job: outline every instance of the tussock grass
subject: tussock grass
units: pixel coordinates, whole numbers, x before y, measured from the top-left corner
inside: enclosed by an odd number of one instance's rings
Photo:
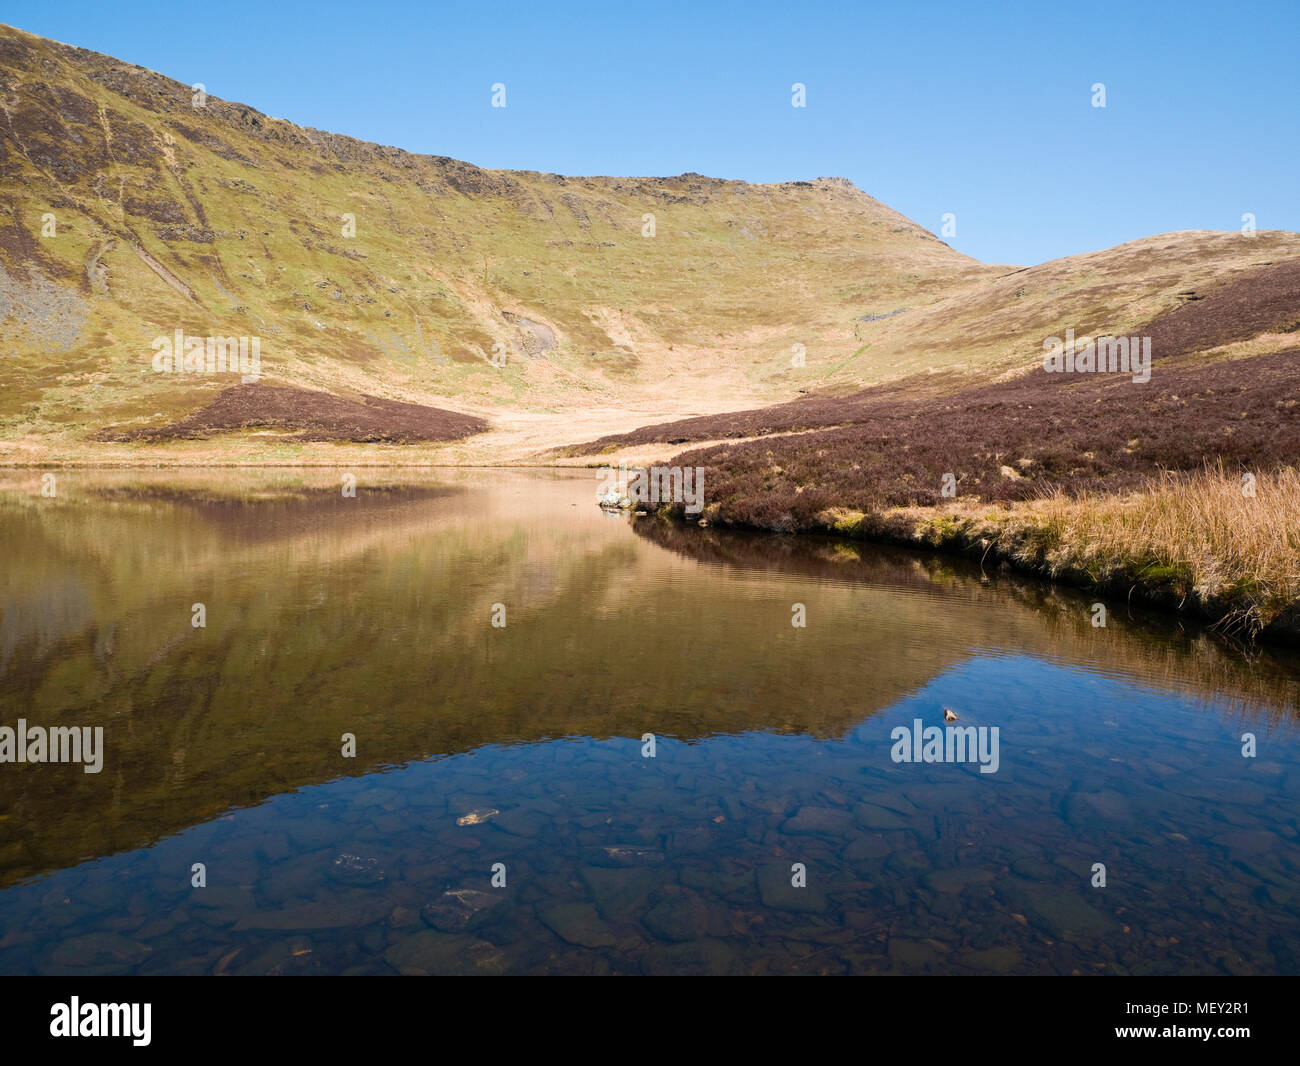
[[[1254,497],[1244,494],[1242,476],[1217,463],[1193,473],[1167,473],[1148,480],[1139,493],[1073,499],[1057,491],[1032,508],[1032,522],[1048,535],[1042,560],[1054,574],[1082,570],[1103,584],[1127,579],[1140,584],[1170,584],[1191,599],[1253,635],[1300,601],[1300,472],[1290,467],[1256,475]]]
[[[1017,503],[981,502],[971,496],[935,507],[909,506],[867,512],[845,508],[827,508],[813,519],[817,530],[850,537],[955,552],[1045,578],[1212,619],[1224,633],[1249,640],[1261,638],[1300,645],[1300,470],[1286,466],[1255,474],[1255,496],[1244,496],[1242,474],[1219,461],[1195,471],[1167,472],[1148,478],[1134,492],[1080,495],[1053,488],[1033,499]],[[706,510],[706,517],[726,525],[726,518]]]

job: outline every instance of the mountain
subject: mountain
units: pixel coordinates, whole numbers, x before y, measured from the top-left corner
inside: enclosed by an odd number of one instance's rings
[[[814,391],[848,392],[882,382],[995,376],[1033,365],[1043,337],[1066,327],[1124,330],[1178,305],[1186,294],[1300,254],[1295,234],[1173,234],[1024,270],[979,264],[840,178],[760,185],[688,174],[661,178],[581,177],[486,169],[297,126],[109,57],[0,26],[0,461],[240,462],[507,460],[655,422],[761,407]],[[258,358],[256,383],[234,373],[167,373],[154,359],[176,343],[183,338],[242,338]]]

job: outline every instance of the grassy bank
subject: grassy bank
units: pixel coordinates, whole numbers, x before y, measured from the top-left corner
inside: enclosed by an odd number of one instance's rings
[[[1059,492],[1025,502],[985,503],[963,498],[942,506],[889,508],[869,513],[834,507],[817,513],[804,529],[980,556],[985,561],[1112,596],[1209,618],[1230,635],[1300,645],[1300,471],[1285,469],[1256,476],[1253,497],[1243,493],[1242,475],[1216,465],[1195,473],[1168,474],[1148,480],[1132,493],[1071,497]],[[707,519],[725,524],[753,525],[747,522],[729,522],[726,504],[706,509]]]

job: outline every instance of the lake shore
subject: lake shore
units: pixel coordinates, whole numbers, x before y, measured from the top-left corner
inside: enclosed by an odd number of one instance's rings
[[[1208,620],[1228,638],[1300,646],[1300,546],[1292,517],[1300,494],[1300,474],[1290,468],[1256,477],[1245,490],[1241,478],[1219,467],[1184,475],[1168,474],[1131,493],[1074,497],[1057,494],[1022,502],[989,503],[959,498],[940,505],[897,507],[868,512],[833,506],[794,522],[789,514],[773,514],[767,521],[736,518],[738,513],[754,515],[753,501],[734,498],[705,507],[701,518],[711,524],[788,533],[819,533],[957,554],[1106,596]],[[669,505],[660,514],[686,520],[682,505]]]

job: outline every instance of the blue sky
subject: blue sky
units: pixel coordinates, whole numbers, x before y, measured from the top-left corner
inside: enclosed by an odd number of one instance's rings
[[[841,175],[937,234],[947,211],[957,216],[953,246],[986,262],[1030,264],[1176,229],[1238,229],[1249,211],[1261,229],[1300,230],[1300,1],[1153,3],[767,3],[548,4],[503,2],[430,3],[231,0],[212,4],[9,0],[0,12],[2,22],[130,61],[292,122],[487,166],[588,174],[664,176],[690,171],[760,183]],[[806,84],[806,108],[791,107],[791,85]],[[491,108],[491,86],[506,85],[506,108]],[[1106,108],[1091,106],[1095,82],[1106,84]]]

